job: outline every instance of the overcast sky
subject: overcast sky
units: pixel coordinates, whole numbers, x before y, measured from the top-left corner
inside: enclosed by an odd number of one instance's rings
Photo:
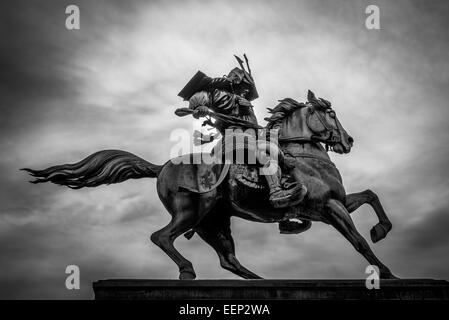
[[[108,278],[178,278],[178,268],[161,250],[149,241],[149,235],[167,224],[169,216],[157,197],[154,180],[135,180],[116,185],[76,191],[50,184],[31,185],[21,167],[43,168],[51,165],[77,161],[98,150],[112,148],[130,151],[158,165],[168,160],[173,143],[169,139],[171,132],[178,128],[192,129],[192,119],[175,117],[174,108],[186,105],[176,95],[195,72],[201,70],[211,76],[227,74],[236,64],[232,54],[248,54],[260,96],[254,103],[260,123],[277,100],[287,96],[303,102],[308,88],[332,103],[340,121],[355,140],[354,149],[347,155],[331,155],[341,172],[348,193],[370,188],[377,192],[394,226],[386,240],[371,246],[375,253],[397,276],[449,279],[449,190],[448,186],[449,128],[448,1],[311,1],[68,1],[3,1],[1,10],[0,141],[0,298],[92,298],[91,281]],[[368,264],[336,230],[322,223],[314,223],[311,230],[299,235],[279,235],[276,224],[258,224],[234,218],[232,228],[240,261],[251,270],[266,278],[362,278]],[[176,246],[195,266],[198,278],[237,278],[233,274],[221,269],[214,251],[196,236],[191,240],[179,239]],[[365,205],[352,216],[361,233],[369,240],[369,229],[377,222],[373,210]],[[65,6],[77,3],[81,11],[81,30],[70,31],[65,28]],[[81,290],[65,290],[65,267],[74,263],[81,268]],[[367,4],[379,5],[381,30],[366,30],[365,25]]]

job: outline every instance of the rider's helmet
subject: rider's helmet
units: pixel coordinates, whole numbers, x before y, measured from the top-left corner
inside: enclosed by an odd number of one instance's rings
[[[244,59],[245,57],[246,64],[248,71],[244,68],[243,61],[237,56],[235,56],[241,68],[235,68],[229,72],[229,73],[226,77],[232,84],[233,89],[236,94],[240,94],[246,91],[247,92],[245,98],[250,101],[254,100],[258,98],[258,94],[254,79],[253,79],[246,54],[244,54]]]
[[[252,78],[251,72],[246,55],[244,55],[248,71],[246,71],[242,61],[239,57],[235,56],[240,65],[241,68],[235,68],[230,71],[228,75],[218,78],[212,78],[200,71],[198,71],[179,93],[178,96],[182,97],[185,100],[189,100],[191,96],[199,91],[217,89],[228,91],[240,95],[244,95],[245,98],[250,101],[254,100],[258,98],[258,94],[253,77]]]

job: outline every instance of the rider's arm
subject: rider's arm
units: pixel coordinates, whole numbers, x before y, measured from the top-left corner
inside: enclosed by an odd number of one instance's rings
[[[240,116],[243,115],[248,115],[253,114],[252,107],[253,109],[251,102],[244,98],[238,95],[224,91],[219,90],[215,90],[213,94],[213,98],[212,109],[216,112]]]
[[[229,92],[222,90],[215,89],[211,91],[202,91],[195,94],[190,98],[189,103],[189,108],[197,111],[193,116],[204,116],[207,112],[209,108],[216,112],[224,114],[233,114],[237,109],[238,105],[249,107],[251,106],[251,103],[247,100],[239,96]]]
[[[209,100],[209,96],[208,92],[204,91],[202,91],[195,93],[189,100],[189,108],[195,110],[197,107],[202,106],[206,106],[206,107],[210,106]]]
[[[211,100],[213,101],[212,105],[212,109],[217,112],[227,114],[232,113],[232,112],[237,106],[238,96],[229,92],[221,90],[214,90],[211,95],[212,95]]]
[[[189,100],[189,108],[194,110],[193,117],[198,118],[204,116],[208,113],[209,109],[208,108],[210,105],[210,98],[208,92],[204,91],[202,91],[195,93]]]

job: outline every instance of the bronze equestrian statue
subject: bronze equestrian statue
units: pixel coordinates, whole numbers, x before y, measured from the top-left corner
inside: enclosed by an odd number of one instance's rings
[[[269,113],[267,129],[278,131],[278,171],[261,176],[258,170],[272,164],[272,159],[264,163],[264,152],[268,143],[258,143],[254,151],[258,162],[249,164],[219,162],[221,155],[215,154],[217,161],[210,163],[191,163],[196,154],[188,154],[172,159],[161,165],[155,165],[131,153],[119,150],[107,150],[96,152],[78,163],[53,166],[43,170],[24,169],[36,178],[32,183],[50,182],[76,189],[122,182],[129,179],[157,178],[157,190],[159,197],[172,218],[169,224],[151,235],[151,240],[157,245],[178,265],[181,279],[195,279],[196,275],[192,263],[182,256],[172,244],[183,233],[189,240],[195,233],[216,250],[222,267],[246,279],[261,279],[258,275],[243,267],[236,258],[234,244],[230,228],[230,217],[235,216],[255,222],[280,223],[281,233],[296,233],[303,232],[310,228],[313,221],[320,221],[334,226],[370,264],[379,267],[379,276],[384,279],[396,278],[391,272],[375,255],[352,221],[350,214],[365,203],[370,204],[380,221],[371,229],[370,235],[373,243],[383,239],[392,228],[391,224],[376,194],[370,190],[351,194],[346,194],[339,171],[329,158],[328,150],[341,154],[350,152],[353,141],[339,121],[329,101],[318,98],[309,90],[306,103],[301,103],[289,98],[281,100]],[[192,114],[196,117],[210,116],[206,123],[213,126],[225,135],[219,143],[226,142],[226,128],[259,128],[251,103],[258,95],[247,59],[247,72],[244,67],[242,60],[238,59],[241,68],[234,69],[226,77],[212,79],[199,72],[179,94],[189,102],[189,109],[177,109],[177,115]],[[241,148],[248,149],[246,144]]]

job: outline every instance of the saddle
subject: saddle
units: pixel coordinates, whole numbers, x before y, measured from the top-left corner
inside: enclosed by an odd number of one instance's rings
[[[256,165],[238,164],[232,164],[229,169],[228,179],[228,185],[230,189],[231,199],[237,203],[247,202],[251,199],[257,199],[257,203],[266,208],[273,208],[269,200],[269,188],[265,179],[264,176],[259,173],[261,166]],[[292,176],[284,170],[281,179],[281,186],[287,189],[295,182]]]
[[[246,188],[252,189],[255,191],[262,191],[263,189],[268,190],[268,187],[266,181],[263,176],[259,174],[259,170],[261,166],[254,165],[236,164],[231,165],[229,179],[235,179],[237,183]],[[285,172],[288,170],[283,170],[281,180],[281,184],[284,188],[288,189],[295,181],[293,177],[288,173]]]
[[[225,181],[237,187],[238,193],[243,194],[249,193],[254,194],[268,194],[269,190],[266,181],[259,173],[261,166],[257,165],[237,164],[225,164],[215,163],[209,164],[202,163],[198,164],[192,164],[187,166],[183,166],[182,177],[179,182],[179,186],[180,190],[188,191],[201,194],[211,192],[221,185]],[[288,174],[284,173],[281,179],[282,186],[286,187],[293,182],[293,178]],[[190,155],[191,157],[196,155]]]
[[[258,172],[260,167],[259,166],[251,165],[236,164],[231,166],[231,170],[230,172],[229,179],[235,179],[237,183],[241,188],[245,188],[254,189],[254,191],[263,191],[261,190],[268,187],[265,182],[259,174]]]
[[[248,192],[268,193],[268,188],[265,181],[263,179],[258,173],[259,167],[254,165],[234,164],[206,164],[202,163],[183,167],[182,179],[179,184],[180,191],[188,191],[201,194],[210,192],[216,189],[225,181],[238,185],[239,189],[247,189]]]
[[[196,164],[181,165],[179,169],[178,183],[180,192],[184,191],[200,194],[210,193],[216,196],[218,195],[216,189],[221,185],[228,189],[229,199],[234,207],[251,220],[252,212],[263,212],[264,222],[278,222],[282,220],[282,228],[280,227],[281,233],[298,233],[307,230],[310,226],[310,222],[305,221],[301,223],[293,222],[288,220],[292,217],[288,210],[277,210],[273,208],[269,200],[269,189],[264,177],[258,172],[262,166],[242,164],[200,163]],[[295,180],[288,174],[284,174],[281,178],[281,184],[286,188]],[[193,158],[199,154],[190,154],[179,157]],[[192,237],[194,232],[190,232],[185,235],[188,239]],[[255,216],[254,221],[260,221]]]

